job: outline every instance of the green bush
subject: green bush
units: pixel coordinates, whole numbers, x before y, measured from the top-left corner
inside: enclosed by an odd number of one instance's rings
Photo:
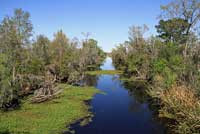
[[[159,60],[155,60],[153,63],[153,73],[161,73],[167,66],[167,61],[164,59],[157,59]]]

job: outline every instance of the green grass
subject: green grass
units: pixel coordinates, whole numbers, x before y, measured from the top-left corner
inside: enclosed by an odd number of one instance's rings
[[[146,82],[146,80],[139,79],[135,79],[133,76],[132,78],[120,77],[121,82],[122,81],[129,82]]]
[[[122,71],[118,70],[98,70],[96,71],[87,71],[86,74],[93,75],[103,75],[107,74],[110,75],[118,75],[124,73]]]
[[[62,94],[58,97],[48,102],[46,102],[38,104],[32,104],[28,101],[26,99],[22,105],[21,109],[8,112],[0,112],[0,134],[7,134],[11,133],[18,134],[53,134],[60,133],[64,130],[67,130],[66,126],[68,126],[78,120],[82,118],[87,117],[91,114],[88,110],[89,108],[90,107],[83,102],[92,99],[95,94],[99,92],[100,91],[92,87],[77,87],[61,84],[63,85],[58,85],[62,88],[66,88],[65,89]]]

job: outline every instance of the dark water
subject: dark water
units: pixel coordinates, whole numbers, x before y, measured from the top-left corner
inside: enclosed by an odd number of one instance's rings
[[[106,93],[106,95],[101,94],[97,94],[94,98],[91,103],[92,108],[91,110],[94,114],[94,116],[91,123],[83,127],[77,124],[73,124],[71,127],[76,133],[74,134],[161,134],[165,133],[165,128],[155,119],[153,115],[153,111],[149,108],[149,104],[145,100],[138,89],[134,89],[134,86],[130,87],[125,84],[119,80],[119,76],[115,75],[116,76],[110,75],[102,75],[87,79],[88,85],[92,85]],[[107,70],[111,70],[115,68],[112,65],[112,60],[108,57],[106,61],[101,68]]]

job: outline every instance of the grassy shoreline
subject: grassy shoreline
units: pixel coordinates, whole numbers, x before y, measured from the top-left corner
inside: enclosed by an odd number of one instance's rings
[[[100,93],[98,92],[100,91],[92,87],[79,87],[71,86],[63,84],[59,84],[60,87],[65,89],[58,97],[50,101],[38,104],[31,104],[29,101],[25,100],[22,105],[20,109],[12,111],[6,112],[0,112],[0,134],[14,133],[21,134],[40,134],[38,133],[45,134],[53,134],[68,130],[67,126],[82,118],[90,116],[92,113],[89,112],[89,106],[84,102],[90,100],[91,100],[96,93]]]

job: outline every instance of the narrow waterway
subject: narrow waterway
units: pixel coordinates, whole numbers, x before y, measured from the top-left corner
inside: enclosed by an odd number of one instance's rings
[[[91,102],[92,109],[91,109],[94,114],[94,116],[89,124],[83,127],[76,124],[72,125],[72,129],[75,130],[76,134],[164,134],[164,127],[154,117],[152,109],[149,108],[148,102],[144,100],[142,95],[136,91],[139,89],[134,89],[134,85],[132,88],[127,88],[127,86],[120,80],[118,75],[101,75],[89,79],[88,81],[89,85],[94,86],[107,94],[97,94]],[[100,69],[107,70],[113,70],[112,61],[110,58],[107,58],[104,64]]]

